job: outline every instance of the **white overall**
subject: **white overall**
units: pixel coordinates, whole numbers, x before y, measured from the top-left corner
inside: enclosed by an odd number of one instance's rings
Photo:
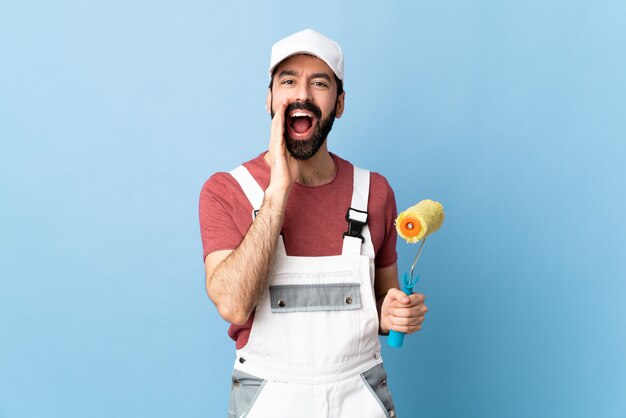
[[[274,266],[270,275],[270,282],[257,307],[248,343],[238,351],[234,367],[230,417],[265,418],[394,418],[395,414],[382,365],[381,350],[378,334],[379,323],[374,292],[374,251],[368,227],[364,225],[361,230],[362,237],[344,235],[342,254],[338,256],[314,257],[295,257],[286,255],[283,239],[280,235]],[[354,187],[349,218],[366,221],[370,172],[354,167]],[[260,208],[264,192],[245,167],[241,166],[231,172],[252,204],[254,214]],[[248,397],[245,407],[233,407],[233,396]],[[247,385],[255,387],[248,395],[237,393]]]

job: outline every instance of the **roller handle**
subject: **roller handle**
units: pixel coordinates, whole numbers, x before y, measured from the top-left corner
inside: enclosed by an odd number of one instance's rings
[[[390,330],[389,335],[387,339],[387,344],[392,347],[401,348],[403,344],[405,333]],[[403,278],[403,282],[402,289],[407,295],[411,295],[413,292],[413,288],[419,279],[419,275],[413,280],[408,279],[407,273],[405,273]]]

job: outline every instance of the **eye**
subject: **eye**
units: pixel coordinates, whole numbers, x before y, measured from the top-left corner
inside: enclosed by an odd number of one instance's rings
[[[286,80],[281,81],[281,84],[286,85],[292,85],[294,84],[294,80],[290,79],[286,79]]]
[[[320,87],[324,88],[328,86],[327,85],[325,82],[319,81],[314,81],[312,84],[316,87]]]

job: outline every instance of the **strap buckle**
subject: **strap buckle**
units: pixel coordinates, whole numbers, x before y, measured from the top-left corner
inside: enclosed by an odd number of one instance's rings
[[[362,235],[362,231],[363,227],[367,225],[368,217],[368,212],[358,210],[353,208],[349,208],[346,214],[346,220],[348,223],[348,231],[343,234],[344,237],[348,236],[356,238],[360,238],[362,242],[366,241]]]

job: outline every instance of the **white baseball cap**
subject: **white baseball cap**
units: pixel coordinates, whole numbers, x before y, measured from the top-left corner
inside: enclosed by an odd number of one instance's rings
[[[333,40],[311,29],[305,29],[280,40],[272,46],[269,74],[271,80],[272,74],[277,65],[288,57],[298,54],[311,54],[323,60],[332,70],[339,79],[343,80],[344,73],[343,56],[340,46]]]

